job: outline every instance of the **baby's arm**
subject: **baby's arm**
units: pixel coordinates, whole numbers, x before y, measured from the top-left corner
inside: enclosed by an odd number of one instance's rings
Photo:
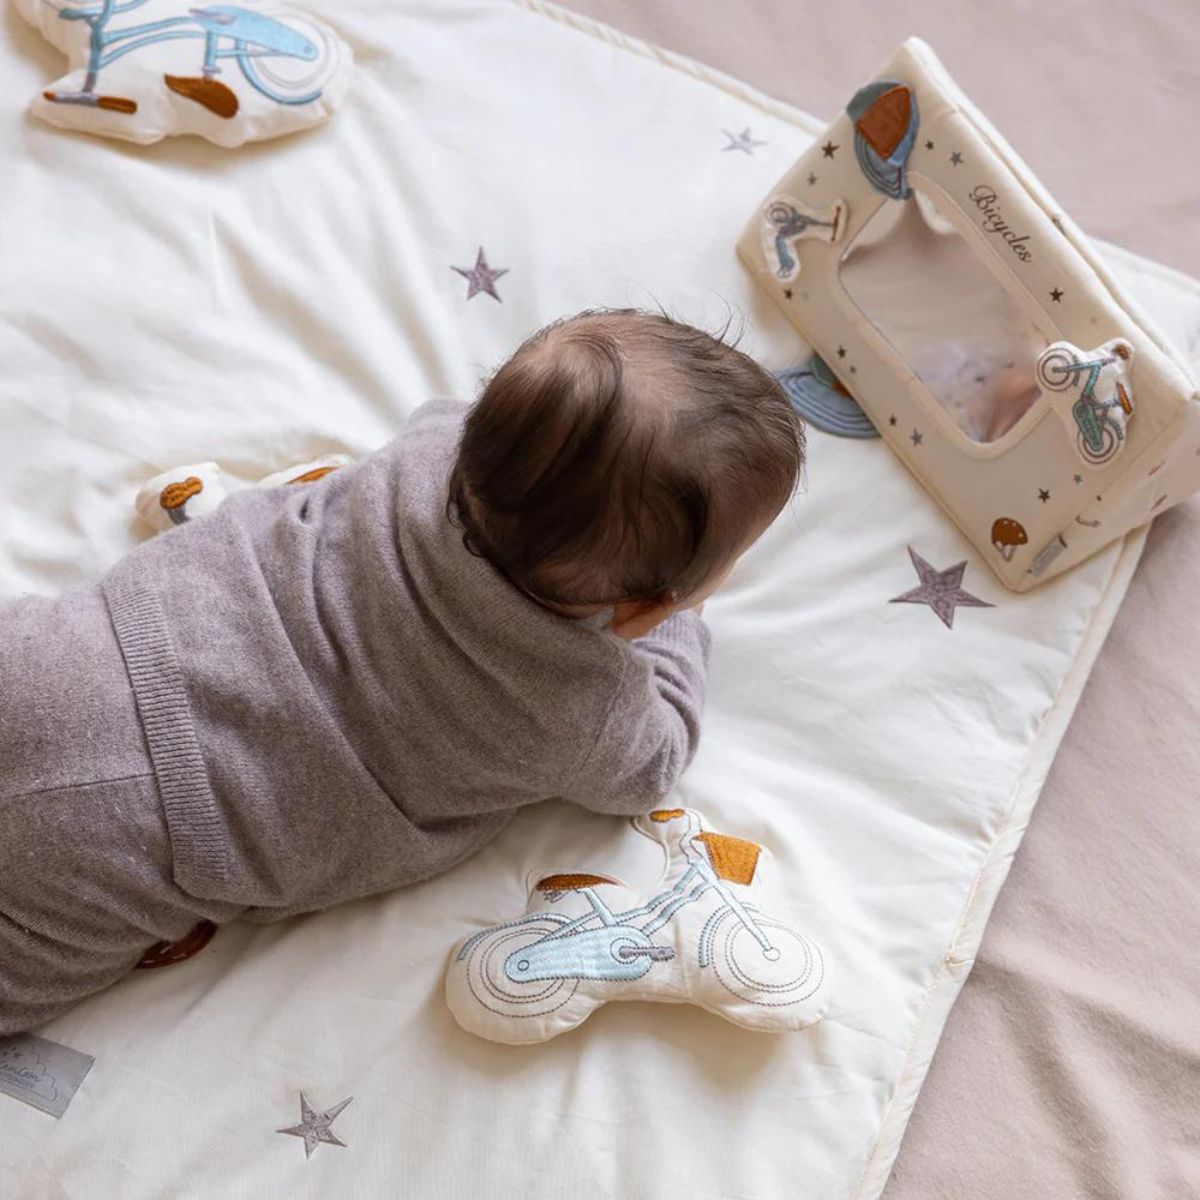
[[[625,815],[643,814],[662,803],[693,758],[698,745],[711,638],[702,617],[694,610],[674,614],[650,633],[629,643],[629,660],[594,745],[565,792],[566,798],[597,811]]]

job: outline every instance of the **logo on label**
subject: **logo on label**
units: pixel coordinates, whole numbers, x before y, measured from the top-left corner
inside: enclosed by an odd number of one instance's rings
[[[47,1100],[55,1100],[57,1093],[55,1076],[48,1072],[46,1065],[38,1055],[18,1045],[0,1048],[0,1078],[17,1088],[35,1093]]]

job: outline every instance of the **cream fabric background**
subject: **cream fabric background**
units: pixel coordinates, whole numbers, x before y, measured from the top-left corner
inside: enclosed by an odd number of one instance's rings
[[[544,1047],[506,1052],[458,1033],[441,1003],[441,962],[461,929],[519,908],[528,860],[547,856],[645,871],[608,823],[558,809],[531,815],[476,861],[431,885],[274,929],[228,928],[187,968],[138,975],[46,1030],[99,1058],[63,1125],[7,1108],[0,1172],[6,1195],[337,1194],[489,1195],[795,1196],[876,1195],[943,1017],[971,959],[989,904],[1137,551],[1111,554],[1028,598],[997,594],[976,562],[964,582],[998,607],[962,610],[950,631],[926,608],[886,602],[915,584],[906,542],[942,568],[970,553],[884,449],[821,440],[798,518],[780,521],[711,611],[718,641],[707,744],[683,794],[726,828],[769,843],[792,876],[797,917],[825,922],[847,986],[839,1011],[814,1032],[780,1042],[737,1031],[702,1013],[613,1006],[584,1030]],[[747,346],[780,365],[792,353],[791,331],[759,305],[725,233],[805,142],[804,126],[715,84],[491,0],[389,4],[357,0],[339,7],[338,23],[369,70],[337,122],[303,140],[224,156],[209,146],[163,145],[145,153],[32,128],[5,91],[0,152],[12,167],[0,223],[7,439],[0,495],[4,587],[52,589],[97,571],[133,540],[128,507],[138,482],[165,465],[211,456],[245,478],[322,452],[374,446],[430,391],[465,392],[529,327],[574,305],[660,299],[695,321],[719,320],[730,302],[750,315]],[[336,1127],[349,1149],[320,1147],[311,1162],[274,1129],[295,1123],[299,1088],[319,1107],[356,1096]],[[38,50],[6,24],[2,64],[21,98],[43,73]],[[504,305],[465,294],[452,265],[469,266],[481,241],[498,268]],[[753,120],[781,160],[722,153],[720,129]]]

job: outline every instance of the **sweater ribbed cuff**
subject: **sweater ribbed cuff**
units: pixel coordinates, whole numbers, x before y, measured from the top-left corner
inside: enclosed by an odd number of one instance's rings
[[[700,659],[702,663],[707,664],[711,649],[711,633],[703,617],[691,609],[675,612],[648,634],[645,640],[665,648],[678,650]]]
[[[166,814],[177,876],[198,875],[218,880],[227,879],[226,841],[194,727],[187,693],[161,605],[153,591],[118,571],[107,577],[102,586],[127,670]]]

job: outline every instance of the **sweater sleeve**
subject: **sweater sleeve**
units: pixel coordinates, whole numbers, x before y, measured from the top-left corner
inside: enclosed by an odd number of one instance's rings
[[[704,620],[691,610],[674,614],[649,634],[631,642],[622,674],[594,744],[564,794],[565,798],[595,811],[623,815],[636,815],[653,809],[665,799],[695,755],[699,739],[711,637]]]

